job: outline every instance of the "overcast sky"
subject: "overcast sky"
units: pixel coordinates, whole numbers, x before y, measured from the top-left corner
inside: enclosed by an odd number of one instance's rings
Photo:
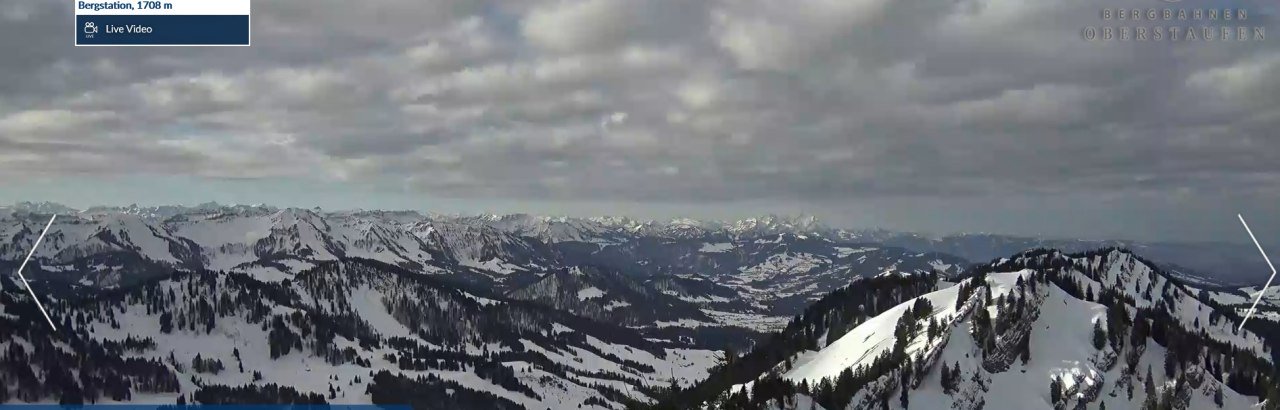
[[[1208,1],[1114,0],[562,0],[550,1],[377,0],[255,0],[251,48],[73,48],[71,1],[0,0],[0,201],[53,200],[73,205],[232,202],[334,208],[404,208],[449,212],[516,212],[580,215],[620,214],[660,218],[682,215],[727,219],[762,213],[814,213],[832,225],[944,232],[978,231],[1057,236],[1175,240],[1246,240],[1234,217],[1243,211],[1262,237],[1280,238],[1280,97],[1280,30],[1268,14],[1275,0]],[[1088,42],[1080,35],[1084,27],[1128,23],[1100,21],[1100,9],[1168,7],[1245,7],[1249,26],[1265,26],[1274,39],[1239,42]]]

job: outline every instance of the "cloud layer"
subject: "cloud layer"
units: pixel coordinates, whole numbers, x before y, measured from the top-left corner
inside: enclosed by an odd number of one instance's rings
[[[347,1],[287,0],[255,2],[252,48],[73,48],[65,32],[69,9],[65,1],[0,0],[0,179],[39,175],[180,175],[235,179],[298,178],[366,181],[444,196],[531,199],[686,202],[771,199],[837,202],[851,199],[1090,195],[1101,197],[1226,195],[1243,198],[1276,198],[1280,183],[1280,39],[1242,42],[1088,42],[1081,37],[1083,27],[1121,24],[1099,20],[1101,9],[1166,7],[1157,0],[795,0],[563,0],[519,2],[388,0],[359,5]],[[1226,4],[1250,9],[1248,26],[1273,24],[1260,1]],[[1224,6],[1187,0],[1178,7]]]

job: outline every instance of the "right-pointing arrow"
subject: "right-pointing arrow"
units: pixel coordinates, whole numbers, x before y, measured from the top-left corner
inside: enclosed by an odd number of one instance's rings
[[[1268,266],[1272,271],[1272,275],[1258,293],[1257,296],[1242,321],[1238,329],[1241,330],[1248,319],[1250,319],[1255,310],[1257,305],[1268,289],[1272,281],[1275,278],[1277,271],[1264,250],[1252,232],[1242,215],[1238,214],[1238,218],[1255,244],[1262,255]]]

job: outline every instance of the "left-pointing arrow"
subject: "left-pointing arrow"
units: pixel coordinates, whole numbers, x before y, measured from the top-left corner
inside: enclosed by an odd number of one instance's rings
[[[57,329],[46,310],[23,274],[23,270],[34,254],[43,239],[56,219],[56,214],[53,215],[44,229],[33,245],[31,250],[18,269],[18,275],[27,289],[39,309],[46,319],[53,330],[56,331]]]

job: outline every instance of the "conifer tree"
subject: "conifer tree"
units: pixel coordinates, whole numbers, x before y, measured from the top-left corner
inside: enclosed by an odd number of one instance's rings
[[[1050,401],[1056,405],[1060,401],[1062,394],[1062,382],[1056,377],[1052,377],[1050,383]]]
[[[987,341],[992,333],[992,326],[990,314],[986,308],[982,306],[979,306],[974,315],[974,333],[975,338],[980,344],[984,352],[988,349]]]
[[[1174,347],[1172,343],[1170,343],[1166,352],[1164,359],[1164,367],[1165,373],[1168,379],[1175,379],[1177,372],[1177,359]]]
[[[1105,345],[1107,340],[1106,333],[1101,324],[1101,321],[1095,321],[1094,323],[1092,339],[1092,343],[1095,349],[1101,350]]]
[[[949,364],[943,362],[940,374],[940,378],[941,386],[944,392],[950,394],[952,391],[953,385],[952,387],[951,373]]]
[[[1020,346],[1020,358],[1023,365],[1027,365],[1031,357],[1030,350],[1030,339],[1031,335],[1027,334],[1024,339]]]
[[[909,401],[910,379],[910,374],[907,372],[903,372],[903,382],[901,386],[900,392],[900,399],[902,407],[905,409],[909,408]]]

